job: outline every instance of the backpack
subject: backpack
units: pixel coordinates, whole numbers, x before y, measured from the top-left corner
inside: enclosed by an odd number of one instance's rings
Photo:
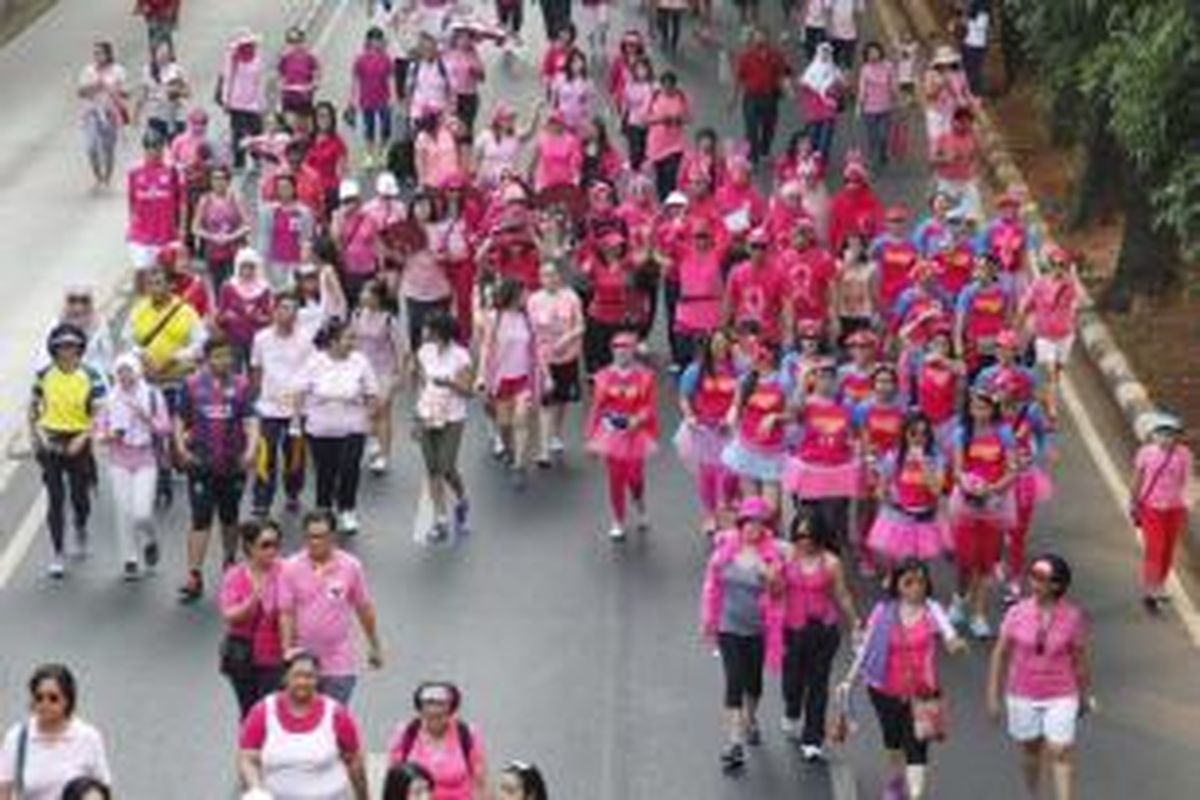
[[[414,718],[406,726],[401,735],[395,763],[403,764],[408,761],[416,743],[420,728],[420,722],[419,718]],[[468,725],[463,720],[455,720],[462,757],[469,772],[471,768],[471,757],[474,745],[473,736]]]

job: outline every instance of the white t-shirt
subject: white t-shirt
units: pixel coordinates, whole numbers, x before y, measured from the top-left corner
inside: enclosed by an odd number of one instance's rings
[[[290,336],[282,337],[274,325],[259,331],[254,338],[251,354],[251,367],[261,370],[262,377],[256,409],[260,417],[280,419],[293,417],[295,396],[303,369],[316,350],[311,340],[297,323]]]
[[[113,63],[102,68],[93,63],[85,66],[81,71],[78,82],[79,88],[98,87],[103,90],[82,100],[84,114],[100,114],[110,117],[115,117],[119,95],[124,92],[127,78],[125,69],[119,64]]]
[[[369,362],[361,352],[352,351],[344,358],[336,359],[319,350],[306,364],[299,385],[305,417],[305,429],[311,435],[321,437],[337,437],[367,433],[369,428],[369,400],[380,396],[378,381]]]
[[[987,11],[980,11],[967,20],[964,38],[964,46],[974,48],[985,48],[987,44],[989,17]]]
[[[458,392],[445,386],[436,385],[435,380],[454,380],[462,370],[471,366],[471,357],[466,349],[455,343],[444,346],[428,341],[418,351],[417,358],[423,378],[422,385],[416,407],[417,415],[424,423],[436,427],[449,422],[461,422],[467,418],[467,399]]]
[[[831,0],[807,0],[803,16],[804,24],[806,28],[823,29],[827,26],[828,22],[829,7]]]
[[[831,38],[842,40],[857,40],[857,15],[863,13],[864,9],[863,0],[831,0],[828,33]]]
[[[27,723],[28,736],[22,782],[24,789],[21,800],[59,800],[64,786],[76,777],[89,776],[110,785],[112,780],[102,737],[92,725],[73,717],[60,737],[49,738],[39,732],[36,721],[31,718]],[[22,725],[17,724],[8,729],[0,749],[0,786],[15,787],[18,744]]]

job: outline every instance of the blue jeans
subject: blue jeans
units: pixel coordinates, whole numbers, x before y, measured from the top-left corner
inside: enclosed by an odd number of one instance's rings
[[[361,108],[364,140],[369,144],[374,144],[377,140],[385,144],[391,139],[392,131],[392,115],[390,106],[385,106],[378,108]]]
[[[318,686],[318,692],[334,699],[344,706],[349,704],[352,695],[355,688],[357,679],[355,675],[325,676],[319,677]]]
[[[875,114],[863,114],[863,120],[866,131],[868,156],[875,166],[887,165],[889,159],[888,148],[891,112],[884,112]]]
[[[808,123],[809,138],[814,151],[820,153],[824,163],[829,164],[836,125],[836,118]]]

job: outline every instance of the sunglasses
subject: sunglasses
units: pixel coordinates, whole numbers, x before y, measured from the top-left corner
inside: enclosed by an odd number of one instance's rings
[[[75,304],[89,304],[93,301],[90,295],[68,295],[66,299],[68,303]]]
[[[916,575],[910,575],[903,578],[898,582],[900,587],[914,586],[919,585],[924,586],[925,580],[922,576]]]
[[[280,547],[280,543],[278,539],[264,539],[257,542],[257,547],[264,550],[273,549],[277,549]]]
[[[55,692],[36,692],[33,696],[34,702],[38,704],[44,703],[57,705],[63,702],[63,698],[62,694]]]

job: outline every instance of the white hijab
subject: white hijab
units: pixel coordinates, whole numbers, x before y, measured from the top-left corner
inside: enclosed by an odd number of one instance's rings
[[[806,68],[801,78],[802,84],[808,87],[818,94],[827,95],[832,86],[841,79],[841,71],[834,62],[832,45],[822,42],[818,47],[813,59]]]

